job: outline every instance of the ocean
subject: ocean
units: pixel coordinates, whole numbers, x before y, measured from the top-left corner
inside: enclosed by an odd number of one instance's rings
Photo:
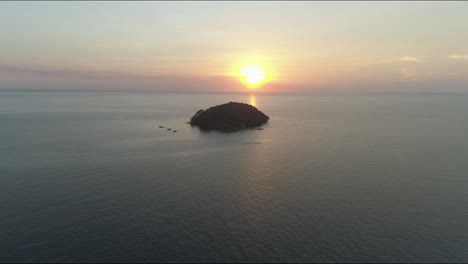
[[[0,262],[439,262],[468,262],[468,96],[439,95],[329,95],[126,92],[1,91],[0,97]],[[204,132],[186,123],[196,111],[231,101],[250,103],[271,117],[263,130],[250,129],[234,133]],[[177,129],[177,133],[166,131],[167,127]]]

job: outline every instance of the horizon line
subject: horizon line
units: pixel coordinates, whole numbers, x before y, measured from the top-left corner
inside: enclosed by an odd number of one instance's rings
[[[24,88],[26,89],[19,88],[15,89],[9,88],[0,88],[0,92],[104,92],[124,92],[129,93],[134,92],[165,93],[184,94],[182,93],[197,94],[245,94],[268,95],[279,95],[283,94],[300,95],[457,95],[468,96],[468,92],[362,92],[338,92],[296,91],[287,92],[281,91],[276,92],[272,91],[223,91],[201,90],[197,91],[189,90],[164,90],[142,89],[133,90],[115,89],[38,89]]]

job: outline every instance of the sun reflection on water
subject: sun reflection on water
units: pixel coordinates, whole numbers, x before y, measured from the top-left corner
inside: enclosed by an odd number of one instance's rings
[[[256,97],[253,95],[251,95],[249,99],[249,104],[255,107],[257,107],[256,101]]]

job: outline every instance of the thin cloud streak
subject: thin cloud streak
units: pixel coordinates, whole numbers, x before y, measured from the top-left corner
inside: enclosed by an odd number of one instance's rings
[[[464,60],[468,60],[468,54],[454,54],[446,56],[451,59]]]
[[[5,90],[13,89],[42,90],[116,90],[136,91],[138,90],[151,91],[198,92],[248,92],[249,90],[240,80],[234,76],[213,75],[209,76],[140,74],[130,72],[85,70],[79,69],[59,69],[51,67],[36,65],[0,65],[0,89]],[[463,78],[466,74],[453,72],[449,75],[434,70],[406,67],[400,66],[395,74],[392,81],[380,78],[360,78],[354,79],[350,78],[339,81],[330,77],[327,82],[301,82],[279,81],[267,83],[254,92],[265,92],[269,93],[296,92],[329,93],[351,93],[376,89],[382,92],[403,91],[436,91],[440,89],[449,92],[459,92],[466,88],[467,81]],[[378,76],[391,74],[384,69],[377,67],[370,76]]]
[[[138,74],[129,72],[107,71],[95,71],[60,69],[36,66],[0,65],[0,89],[7,89],[15,83],[20,83],[25,87],[36,87],[39,89],[66,89],[70,87],[75,87],[79,89],[100,90],[98,89],[119,90],[128,90],[195,91],[218,91],[223,92],[242,91],[246,91],[246,88],[239,79],[233,77],[216,75],[208,76],[176,75],[158,75]],[[272,82],[267,84],[279,90],[284,90],[287,84],[276,82]]]
[[[387,59],[385,59],[373,62],[367,63],[357,63],[360,65],[378,65],[391,64],[405,62],[420,62],[424,61],[422,59],[411,56],[402,56],[400,57],[393,58]]]
[[[405,62],[419,62],[422,60],[414,57],[406,56],[404,56],[399,58],[398,57],[398,61]]]

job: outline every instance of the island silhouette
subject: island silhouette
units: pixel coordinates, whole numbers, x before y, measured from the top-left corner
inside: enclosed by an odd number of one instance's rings
[[[206,131],[213,130],[217,130],[223,132],[233,132],[248,128],[252,128],[260,126],[269,121],[269,117],[255,107],[246,103],[232,102],[211,107],[206,110],[198,110],[190,120],[189,124],[192,126],[197,126],[202,130]]]

